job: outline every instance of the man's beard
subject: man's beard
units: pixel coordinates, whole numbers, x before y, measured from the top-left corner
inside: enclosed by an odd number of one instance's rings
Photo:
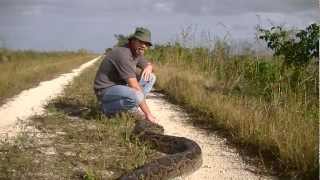
[[[142,48],[138,48],[135,50],[137,55],[144,55],[145,50]]]

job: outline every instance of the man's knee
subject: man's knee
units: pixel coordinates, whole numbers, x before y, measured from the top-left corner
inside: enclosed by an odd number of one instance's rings
[[[139,91],[136,91],[134,92],[135,94],[133,99],[135,100],[137,106],[138,105],[144,100],[144,94],[143,93]]]
[[[103,101],[102,104],[103,112],[106,113],[115,113],[128,110],[138,106],[144,100],[144,96],[142,92],[134,91],[135,90],[130,90],[123,95],[125,96],[118,96],[118,99],[114,99],[113,101]],[[108,99],[108,98],[109,97],[105,98]],[[108,96],[111,97],[113,96]]]
[[[144,99],[144,94],[142,92],[133,90],[134,89],[130,89],[130,93],[129,91],[126,95],[126,99],[128,99],[125,101],[131,102],[132,105],[134,105],[138,106]]]

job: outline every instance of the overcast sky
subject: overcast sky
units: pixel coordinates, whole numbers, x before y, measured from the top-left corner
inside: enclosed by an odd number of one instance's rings
[[[114,34],[127,34],[132,33],[137,26],[141,26],[149,28],[152,33],[152,38],[155,43],[163,43],[175,40],[180,32],[190,26],[193,33],[204,39],[210,35],[211,38],[216,36],[224,37],[228,32],[233,39],[243,39],[254,40],[255,26],[259,24],[265,27],[270,27],[271,24],[302,28],[314,22],[319,22],[319,17],[318,0],[197,0],[0,0],[0,47],[23,49],[56,50],[73,50],[84,48],[98,52],[102,52],[105,48],[110,47],[115,43]]]

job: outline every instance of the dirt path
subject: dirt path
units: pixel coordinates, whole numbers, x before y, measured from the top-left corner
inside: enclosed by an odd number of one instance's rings
[[[206,180],[235,179],[251,180],[258,179],[277,179],[274,177],[268,177],[255,174],[255,168],[244,163],[235,149],[230,148],[226,144],[226,140],[218,137],[214,134],[208,134],[208,132],[194,127],[187,123],[188,117],[186,113],[180,108],[170,103],[163,98],[161,94],[153,93],[147,100],[151,110],[158,119],[160,124],[165,127],[165,134],[177,136],[181,136],[189,138],[197,142],[201,147],[203,155],[203,164],[201,168],[193,174],[185,178],[187,180]]]
[[[22,91],[20,94],[14,97],[8,102],[0,107],[0,137],[7,136],[12,137],[18,132],[19,128],[16,124],[20,120],[24,120],[31,116],[36,114],[40,114],[44,112],[43,105],[52,98],[56,96],[63,91],[64,86],[68,84],[74,77],[80,74],[80,72],[97,61],[101,57],[98,57],[88,62],[83,64],[79,68],[75,69],[70,73],[63,74],[53,80],[41,82],[39,86],[37,87]]]

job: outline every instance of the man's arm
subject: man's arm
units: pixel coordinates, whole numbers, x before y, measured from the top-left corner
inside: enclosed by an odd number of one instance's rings
[[[146,117],[146,119],[152,121],[152,122],[156,122],[156,118],[152,115],[150,110],[147,104],[146,103],[145,98],[139,105],[139,106],[144,113]],[[132,88],[137,91],[141,92],[142,93],[143,91],[138,82],[136,78],[128,78],[128,86]]]
[[[128,86],[132,88],[137,91],[143,92],[143,91],[137,79],[138,78],[133,77],[135,78],[128,78],[127,83],[128,81]]]

